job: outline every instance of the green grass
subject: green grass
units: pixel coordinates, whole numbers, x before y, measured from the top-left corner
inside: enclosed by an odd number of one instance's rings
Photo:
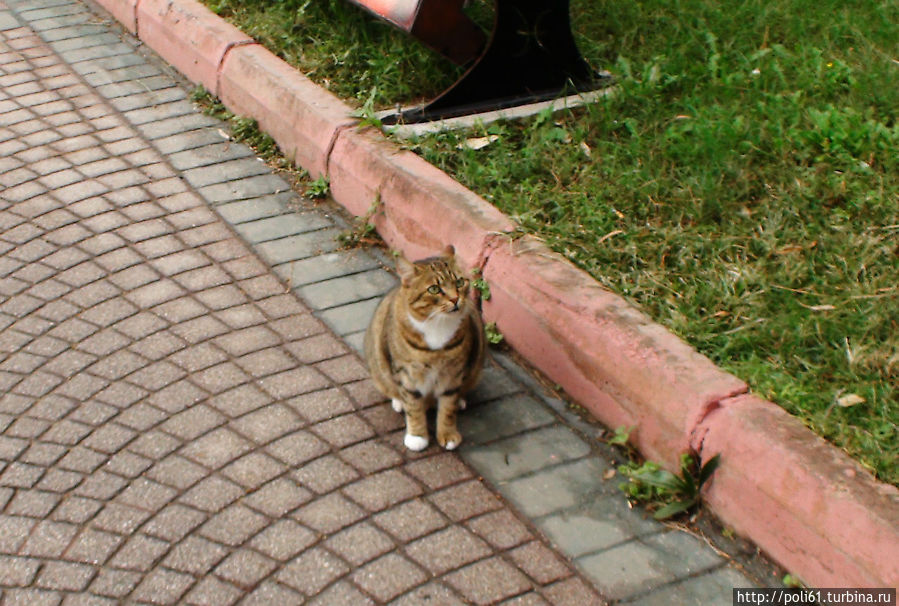
[[[376,105],[382,106],[426,100],[453,82],[461,71],[451,63],[443,59],[388,23],[374,18],[345,0],[202,0],[209,8],[238,25],[242,30],[309,77],[344,99],[357,101],[360,105],[371,97]]]
[[[623,295],[724,368],[746,380],[755,392],[778,403],[889,482],[899,484],[899,129],[899,4],[892,0],[752,0],[724,5],[713,0],[620,2],[608,0],[572,0],[572,14],[580,47],[593,66],[612,70],[619,84],[617,92],[589,108],[423,138],[410,144],[415,151],[475,190],[612,290]],[[339,96],[384,107],[434,96],[460,73],[404,34],[340,0],[207,0],[210,5]],[[488,134],[499,138],[478,152],[458,144]]]

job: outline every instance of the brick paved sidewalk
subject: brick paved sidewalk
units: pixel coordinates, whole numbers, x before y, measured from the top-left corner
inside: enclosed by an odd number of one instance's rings
[[[376,255],[339,249],[334,236],[346,226],[324,209],[301,199],[247,149],[223,137],[222,125],[193,109],[183,86],[80,2],[69,0],[0,0],[0,389],[0,578],[3,603],[230,603],[591,604],[605,598],[643,604],[709,603],[750,582],[698,539],[653,523],[628,510],[616,488],[600,481],[609,464],[563,422],[565,410],[526,385],[528,377],[501,355],[493,362],[460,423],[466,440],[459,453],[411,453],[402,448],[402,419],[375,393],[355,350],[377,299],[395,283]]]
[[[273,180],[260,162],[229,164],[249,151],[223,142],[205,155],[212,167],[188,169],[205,161],[187,150],[163,158],[168,134],[188,130],[200,138],[217,132],[193,130],[212,123],[184,101],[184,93],[75,5],[69,18],[48,23],[40,9],[24,13],[56,46],[52,49],[8,11],[2,14],[2,162],[0,354],[0,428],[0,505],[0,578],[6,602],[51,603],[70,598],[228,604],[249,593],[248,603],[295,604],[307,597],[334,604],[385,602],[405,593],[408,603],[490,602],[504,598],[597,601],[573,570],[545,546],[456,456],[434,452],[413,460],[397,444],[398,419],[379,404],[361,364],[208,207],[206,200],[218,177],[262,175],[247,186]],[[298,215],[255,226],[269,231],[299,219],[308,231],[324,227],[320,217]],[[149,74],[141,86],[117,79]],[[302,244],[278,241],[289,255]]]

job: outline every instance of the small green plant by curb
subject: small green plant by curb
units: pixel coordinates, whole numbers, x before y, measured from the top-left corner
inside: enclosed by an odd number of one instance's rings
[[[630,438],[630,435],[634,428],[634,426],[628,427],[623,426],[615,429],[613,436],[606,441],[610,444],[625,447],[627,446]]]
[[[720,462],[720,455],[716,455],[700,467],[693,455],[685,454],[681,456],[681,474],[678,476],[662,468],[656,463],[649,461],[639,464],[633,462],[619,466],[618,472],[628,480],[618,486],[632,501],[644,503],[653,511],[655,520],[665,520],[688,511],[699,503],[701,488],[713,473]]]
[[[327,197],[330,191],[330,184],[328,178],[322,175],[308,184],[304,192],[307,197],[314,199],[321,199]]]
[[[484,301],[489,301],[491,297],[490,288],[488,282],[482,277],[480,268],[475,268],[472,272],[473,276],[474,276],[471,283],[473,288],[474,288],[478,291],[480,299]]]
[[[220,100],[202,86],[198,86],[191,93],[190,98],[205,114],[219,119],[229,124],[232,134],[221,133],[226,137],[247,145],[260,157],[274,167],[298,174],[305,172],[296,167],[285,157],[272,137],[259,129],[257,121],[253,119],[237,116],[226,109]]]
[[[497,345],[501,343],[504,339],[504,337],[497,327],[495,323],[491,322],[485,325],[485,330],[486,336],[488,343],[493,345]]]
[[[337,238],[345,247],[352,248],[367,245],[377,244],[381,242],[372,219],[380,207],[380,197],[378,194],[364,215],[356,218],[354,227],[338,234]]]
[[[363,105],[352,113],[353,117],[359,118],[359,122],[356,127],[361,129],[367,126],[371,126],[378,129],[382,128],[382,121],[377,117],[374,105],[374,100],[377,93],[377,88],[375,87]]]

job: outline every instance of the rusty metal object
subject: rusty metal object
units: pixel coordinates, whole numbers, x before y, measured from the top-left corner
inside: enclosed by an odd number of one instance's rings
[[[447,90],[427,105],[381,119],[384,124],[424,122],[509,107],[599,88],[608,83],[608,78],[601,76],[588,65],[578,50],[571,31],[568,0],[495,0],[495,17],[493,30],[485,47],[483,33],[462,11],[464,0],[351,0],[411,34],[456,62],[463,65],[477,57],[463,76]]]
[[[478,57],[484,48],[486,37],[483,31],[469,18],[463,12],[464,0],[350,0],[417,38],[458,65],[466,65]]]

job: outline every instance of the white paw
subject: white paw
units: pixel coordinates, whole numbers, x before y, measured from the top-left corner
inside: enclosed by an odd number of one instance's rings
[[[403,403],[400,399],[394,398],[393,398],[391,402],[392,407],[394,411],[398,413],[402,413],[404,409],[403,407]]]
[[[465,410],[467,406],[467,403],[465,399],[459,397],[457,407],[460,410]]]
[[[454,450],[458,447],[460,442],[453,441],[449,441],[445,446],[446,451],[447,450]]]
[[[406,434],[404,438],[404,444],[409,450],[416,451],[420,451],[424,449],[428,446],[429,441],[427,437],[418,436],[409,434]]]

